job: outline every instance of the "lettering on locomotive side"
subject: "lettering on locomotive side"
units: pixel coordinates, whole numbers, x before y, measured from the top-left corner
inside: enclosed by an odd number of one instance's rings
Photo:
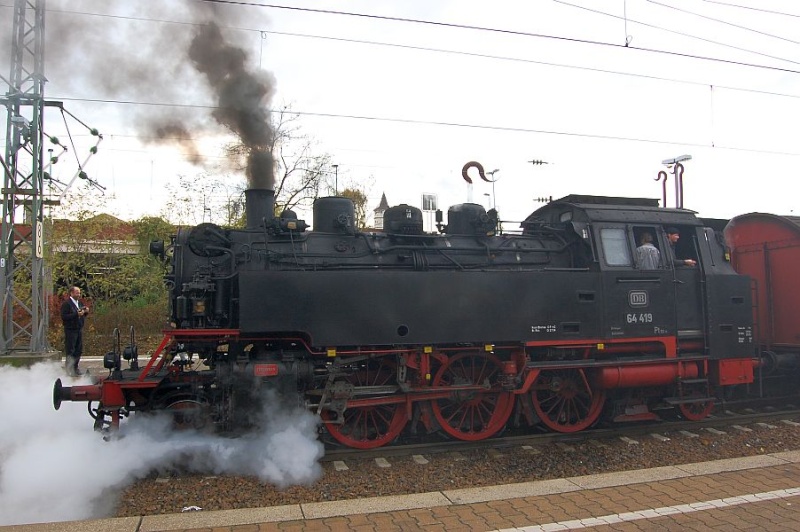
[[[641,290],[633,290],[629,292],[629,305],[633,308],[647,307],[649,303],[648,300],[648,295],[647,291]]]
[[[535,325],[531,326],[531,333],[553,333],[557,332],[557,327],[553,324],[549,325]]]
[[[630,324],[647,323],[653,323],[653,313],[627,313],[626,316],[626,322]]]

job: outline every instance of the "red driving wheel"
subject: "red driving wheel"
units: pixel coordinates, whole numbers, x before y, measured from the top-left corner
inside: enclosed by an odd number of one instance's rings
[[[342,423],[334,422],[337,413],[330,411],[323,411],[322,418],[330,435],[345,446],[361,449],[372,449],[388,444],[400,434],[408,421],[408,413],[405,401],[397,403],[349,407],[344,410]],[[348,376],[347,381],[357,388],[365,386],[383,386],[396,384],[396,366],[387,357],[376,361],[371,361]]]
[[[487,388],[478,390],[454,390],[449,397],[432,401],[432,410],[442,429],[451,436],[459,440],[476,441],[488,438],[498,433],[505,425],[513,410],[514,400],[513,394],[501,388],[499,382],[502,372],[502,363],[499,358],[492,354],[461,353],[451,357],[441,366],[434,379],[433,386],[437,387],[482,385]]]
[[[542,371],[532,387],[530,394],[535,411],[544,425],[553,431],[565,433],[577,432],[587,428],[596,422],[602,412],[605,401],[605,390],[593,390],[583,369],[563,369]]]

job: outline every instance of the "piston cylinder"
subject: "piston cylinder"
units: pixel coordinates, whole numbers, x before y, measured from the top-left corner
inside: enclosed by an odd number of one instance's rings
[[[655,364],[601,368],[598,373],[599,385],[602,389],[628,388],[639,387],[663,386],[675,383],[680,378],[694,379],[698,377],[699,371],[696,363],[663,363]]]

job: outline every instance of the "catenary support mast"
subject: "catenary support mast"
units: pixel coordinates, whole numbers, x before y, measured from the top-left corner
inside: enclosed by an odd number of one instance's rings
[[[47,336],[48,319],[43,256],[43,131],[44,89],[44,17],[46,0],[14,0],[11,64],[7,93],[1,100],[7,110],[6,145],[3,168],[2,239],[0,243],[0,288],[2,299],[2,321],[0,325],[0,354],[23,352],[37,354],[49,351]]]

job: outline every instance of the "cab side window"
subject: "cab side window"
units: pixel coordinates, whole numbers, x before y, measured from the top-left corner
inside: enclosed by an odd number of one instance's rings
[[[661,249],[658,240],[658,233],[655,227],[651,226],[638,226],[633,228],[633,233],[635,241],[635,253],[634,257],[637,268],[641,270],[655,270],[662,269],[664,263],[662,257]]]
[[[625,229],[623,228],[602,228],[600,232],[601,243],[606,264],[609,266],[632,266],[632,260]]]

